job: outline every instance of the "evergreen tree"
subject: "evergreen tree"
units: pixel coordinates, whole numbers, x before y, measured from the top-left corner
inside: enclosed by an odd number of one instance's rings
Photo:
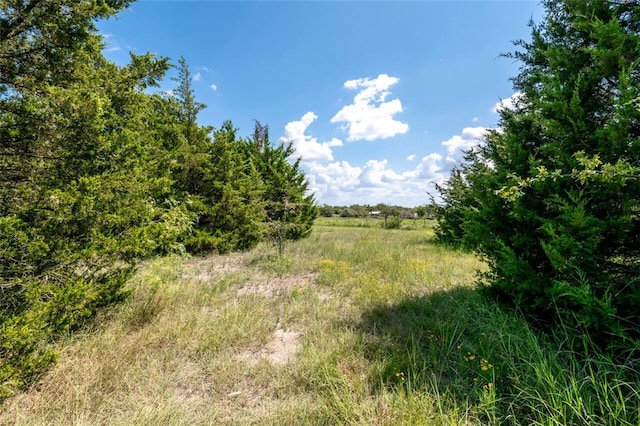
[[[453,169],[448,180],[442,185],[436,184],[436,188],[441,195],[441,203],[432,198],[430,208],[434,213],[437,222],[434,229],[436,240],[441,243],[463,249],[475,249],[482,241],[478,239],[476,234],[467,231],[467,226],[481,206],[478,197],[474,190],[483,186],[482,179],[494,171],[482,159],[477,151],[473,150],[466,153],[464,163]]]
[[[639,337],[640,265],[640,111],[638,104],[640,89],[640,6],[637,1],[577,0],[546,0],[546,18],[540,25],[532,25],[532,41],[516,43],[522,49],[512,55],[522,62],[521,72],[514,80],[514,88],[523,94],[514,109],[501,111],[500,128],[490,134],[477,154],[476,162],[487,165],[484,171],[465,175],[466,183],[454,182],[450,188],[463,188],[464,215],[460,222],[467,239],[487,258],[490,269],[485,278],[489,293],[543,322],[550,318],[560,319],[589,333],[596,342],[605,345],[623,336]]]
[[[192,84],[192,77],[185,59],[180,57],[178,67],[177,88],[165,99],[169,115],[163,125],[163,139],[170,141],[170,167],[174,181],[173,186],[175,197],[185,203],[196,218],[191,232],[183,237],[182,241],[189,252],[201,254],[211,252],[223,253],[234,250],[250,249],[260,240],[263,211],[260,198],[262,189],[257,172],[249,164],[249,160],[243,155],[244,149],[231,122],[226,120],[219,130],[197,124],[197,116],[206,106],[196,100]]]
[[[173,250],[179,234],[184,233],[190,222],[182,207],[163,204],[170,181],[158,168],[154,156],[160,146],[150,135],[152,126],[149,114],[152,104],[142,90],[157,83],[167,69],[167,61],[150,55],[132,56],[131,64],[120,69],[101,56],[102,42],[94,33],[93,20],[113,14],[127,3],[115,1],[35,1],[0,2],[0,213],[0,287],[3,293],[0,302],[0,398],[5,397],[42,370],[56,356],[42,347],[54,334],[74,329],[101,306],[122,299],[122,288],[133,268],[135,260],[148,255]]]
[[[248,157],[252,160],[250,164],[254,165],[258,171],[264,186],[264,198],[266,214],[266,237],[278,248],[278,252],[282,254],[287,241],[300,239],[309,236],[314,221],[318,215],[318,210],[312,194],[308,194],[308,182],[303,171],[300,166],[300,158],[290,163],[290,158],[295,152],[291,143],[273,146],[269,139],[268,126],[263,126],[256,120],[253,139],[247,142],[245,146]]]
[[[211,142],[210,133],[214,131],[212,127],[197,125],[197,115],[207,106],[196,101],[192,85],[192,77],[185,59],[181,56],[178,67],[178,77],[173,80],[178,83],[178,87],[174,90],[167,100],[173,109],[172,135],[170,139],[175,141],[171,148],[173,157],[172,166],[173,176],[175,180],[175,189],[180,193],[182,198],[189,195],[195,196],[204,191],[205,176],[209,173],[210,163],[209,153]]]
[[[192,85],[192,76],[185,58],[181,57],[178,64],[178,77],[173,79],[179,84],[173,92],[179,104],[179,115],[180,119],[183,123],[191,128],[197,127],[197,116],[199,112],[206,108],[206,105],[195,100],[195,94]]]
[[[237,138],[236,131],[230,121],[225,121],[219,130],[214,131],[213,140],[209,148],[207,169],[202,178],[202,189],[194,195],[192,201],[200,214],[192,235],[184,243],[190,251],[199,253],[211,251],[222,253],[234,250],[244,250],[254,247],[261,239],[264,214],[262,199],[262,185],[257,171],[242,153],[242,141]]]

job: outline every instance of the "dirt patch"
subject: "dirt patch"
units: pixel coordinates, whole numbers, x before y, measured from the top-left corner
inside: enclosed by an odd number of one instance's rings
[[[241,254],[230,254],[222,256],[215,255],[204,258],[194,259],[186,262],[183,274],[184,279],[194,282],[212,283],[235,273],[247,273],[247,267]],[[275,365],[284,365],[291,361],[295,356],[299,348],[300,332],[288,330],[278,327],[273,333],[270,340],[262,347],[240,353],[236,358],[251,365],[256,365],[262,360],[266,360]],[[276,297],[287,293],[297,288],[306,288],[315,283],[315,274],[305,274],[294,276],[277,277],[265,276],[258,271],[253,271],[254,273],[249,280],[241,284],[237,290],[237,297],[252,295],[261,295],[267,297]],[[193,397],[186,392],[180,392],[181,398],[186,399]],[[228,397],[232,399],[240,395],[232,392]]]
[[[277,365],[282,365],[287,363],[294,357],[298,350],[300,334],[294,331],[287,331],[280,329],[275,331],[271,341],[266,346],[264,350],[265,356],[268,360]]]
[[[270,341],[263,347],[254,351],[246,351],[238,355],[238,359],[251,365],[257,365],[261,360],[265,359],[275,365],[285,365],[295,357],[300,345],[300,333],[296,331],[280,329],[275,330]]]
[[[305,275],[286,277],[271,277],[258,280],[250,280],[246,282],[238,289],[237,294],[239,296],[254,294],[264,295],[268,297],[280,295],[297,287],[305,287],[312,283],[314,278],[310,273]]]

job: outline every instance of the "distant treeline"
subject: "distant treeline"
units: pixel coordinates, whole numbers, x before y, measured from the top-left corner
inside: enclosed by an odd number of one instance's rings
[[[327,217],[396,217],[409,219],[416,218],[425,218],[429,219],[434,218],[439,207],[434,204],[429,204],[421,206],[411,207],[406,207],[394,205],[389,205],[382,203],[374,205],[368,205],[353,204],[349,206],[332,206],[325,204],[319,206],[320,216]]]

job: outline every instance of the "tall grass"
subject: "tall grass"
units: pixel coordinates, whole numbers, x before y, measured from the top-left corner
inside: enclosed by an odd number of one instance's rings
[[[5,402],[0,415],[0,423],[24,425],[110,424],[349,425],[583,425],[639,425],[639,379],[632,357],[621,366],[605,355],[579,350],[589,342],[567,342],[563,330],[541,339],[516,313],[505,312],[479,297],[474,287],[474,273],[484,265],[470,254],[453,251],[433,244],[431,229],[386,230],[379,227],[342,226],[320,221],[310,238],[290,245],[282,259],[266,245],[248,253],[193,259],[163,258],[147,263],[130,283],[133,293],[129,300],[104,314],[91,326],[59,343],[60,362],[31,389]]]

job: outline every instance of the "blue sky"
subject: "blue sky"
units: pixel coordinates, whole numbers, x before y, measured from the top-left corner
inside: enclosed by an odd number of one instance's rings
[[[293,141],[319,204],[343,205],[388,203],[410,207],[428,203],[434,182],[442,182],[461,157],[462,151],[476,144],[486,130],[497,125],[496,105],[502,100],[506,105],[514,93],[510,79],[517,74],[519,64],[499,54],[514,51],[513,40],[530,38],[529,20],[540,21],[544,11],[537,1],[175,1],[140,0],[114,18],[97,23],[106,43],[105,56],[121,65],[128,63],[129,51],[139,54],[152,52],[176,62],[183,55],[191,68],[196,99],[208,106],[199,116],[200,123],[219,127],[224,120],[231,119],[241,136],[250,136],[255,119],[269,125],[271,141]],[[168,78],[160,90],[170,90],[177,84]]]

